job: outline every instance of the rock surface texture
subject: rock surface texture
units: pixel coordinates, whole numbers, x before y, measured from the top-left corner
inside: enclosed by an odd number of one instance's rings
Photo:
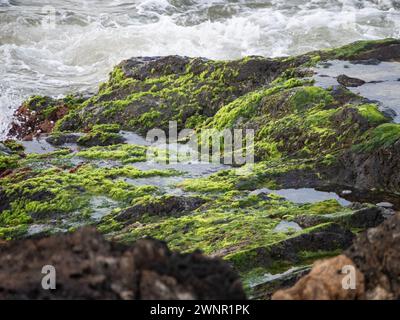
[[[244,299],[245,295],[238,277],[228,264],[216,258],[208,258],[200,253],[180,254],[170,251],[164,243],[153,240],[140,240],[130,247],[109,243],[93,229],[83,229],[75,233],[32,240],[26,240],[10,244],[0,244],[0,299],[190,299]],[[41,286],[43,275],[42,268],[47,265],[54,266],[56,271],[56,290],[44,290]]]
[[[397,214],[378,227],[370,229],[358,236],[353,245],[340,256],[326,260],[316,261],[310,274],[300,280],[290,289],[279,291],[274,294],[273,299],[280,300],[301,300],[305,299],[310,300],[316,299],[339,300],[364,299],[379,300],[396,299],[400,298],[400,231],[400,214]],[[355,287],[350,289],[343,286],[349,274],[344,272],[348,266],[354,267]]]

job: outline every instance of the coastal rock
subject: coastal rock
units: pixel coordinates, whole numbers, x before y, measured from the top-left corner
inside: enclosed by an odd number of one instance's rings
[[[400,243],[399,239],[400,229],[400,214],[396,214],[377,227],[368,230],[357,237],[352,246],[341,255],[331,259],[316,262],[310,274],[298,281],[296,285],[289,289],[276,292],[272,298],[277,300],[284,299],[371,299],[375,300],[394,299],[400,299],[400,263]],[[356,277],[355,288],[348,290],[343,289],[342,282],[346,274],[342,272],[344,266],[352,266],[356,272]]]
[[[364,85],[366,82],[363,80],[355,78],[349,77],[343,74],[344,75],[339,75],[337,78],[338,83],[346,87],[358,87]]]
[[[83,229],[72,234],[59,235],[46,238],[3,244],[0,248],[0,299],[7,299],[195,299],[246,299],[238,276],[231,269],[228,264],[219,259],[206,257],[200,253],[182,254],[171,252],[164,243],[153,240],[140,240],[130,247],[120,245],[105,241],[102,236],[91,229]],[[56,270],[56,290],[41,290],[42,267],[51,264]]]
[[[174,215],[187,213],[195,210],[205,203],[205,200],[199,197],[194,197],[164,196],[159,199],[155,199],[152,201],[147,201],[143,203],[139,203],[131,207],[126,209],[117,215],[115,218],[118,221],[129,223],[139,218],[145,214],[161,216],[174,216]]]
[[[332,180],[336,183],[350,186],[362,190],[367,190],[376,188],[385,190],[388,192],[397,192],[400,188],[400,176],[394,173],[400,171],[400,140],[395,140],[391,145],[387,139],[386,142],[382,140],[382,146],[372,147],[373,149],[359,152],[352,150],[347,151],[340,158],[338,164],[332,172]],[[391,138],[396,139],[397,132],[394,131]],[[383,145],[388,142],[387,146]]]
[[[315,230],[310,231],[277,243],[269,247],[261,247],[250,250],[246,255],[253,258],[246,260],[244,258],[240,265],[236,265],[237,268],[242,271],[257,267],[270,268],[274,262],[280,262],[284,261],[294,263],[298,263],[300,259],[299,253],[304,252],[332,251],[340,249],[347,249],[351,244],[354,236],[352,232],[335,223],[329,223],[329,224],[316,227]]]
[[[364,286],[363,275],[354,265],[351,259],[343,255],[337,257],[321,261],[317,261],[314,265],[310,273],[296,283],[292,288],[285,290],[277,291],[272,297],[273,300],[333,300],[358,299],[363,296]],[[342,282],[345,275],[342,271],[344,268],[350,266],[354,268],[356,277],[355,290],[348,290],[343,287]]]

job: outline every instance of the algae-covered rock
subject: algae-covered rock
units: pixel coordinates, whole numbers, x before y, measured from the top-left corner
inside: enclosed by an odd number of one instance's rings
[[[240,272],[247,288],[252,279],[263,274],[283,274],[295,266],[301,268],[318,258],[337,254],[347,248],[358,232],[378,225],[388,217],[388,211],[369,204],[351,206],[339,196],[341,190],[351,190],[352,201],[377,203],[397,198],[400,191],[399,166],[400,125],[392,122],[393,116],[382,110],[378,102],[369,100],[352,91],[352,85],[365,85],[355,79],[340,77],[343,85],[317,86],[313,76],[316,64],[329,65],[335,58],[361,66],[399,60],[399,40],[360,42],[336,49],[313,52],[298,57],[278,58],[249,57],[234,61],[215,61],[206,59],[174,56],[158,57],[139,57],[126,60],[115,67],[108,79],[92,97],[69,96],[63,99],[35,96],[24,102],[16,113],[16,120],[9,133],[20,139],[29,140],[44,134],[55,150],[41,154],[29,154],[21,149],[18,141],[10,141],[0,144],[0,238],[7,240],[36,237],[44,233],[70,232],[83,225],[92,225],[114,241],[131,244],[145,236],[167,241],[171,249],[188,253],[200,248],[205,254],[222,257]],[[254,129],[255,164],[251,166],[222,167],[217,169],[212,165],[206,170],[190,170],[199,165],[195,162],[168,168],[171,152],[146,144],[134,145],[126,137],[125,130],[144,135],[153,128],[168,129],[170,121],[177,121],[178,129],[189,128],[199,133],[207,129],[227,130]],[[321,200],[290,200],[278,194],[280,189],[308,188],[312,192],[327,190],[330,196]],[[151,268],[142,274],[146,281],[139,291],[151,298],[178,297],[182,292],[189,293],[180,287],[163,295],[153,292],[150,281],[155,271]],[[147,158],[149,151],[155,152],[166,161],[162,165]],[[164,273],[159,280],[169,288],[177,281]],[[265,294],[259,285],[257,295],[264,298],[271,295],[270,287],[265,283]],[[283,222],[300,227],[291,230],[276,228]],[[69,144],[79,145],[76,151],[69,148]]]
[[[398,213],[379,226],[362,233],[357,238],[354,243],[343,255],[330,259],[316,262],[310,274],[301,279],[292,288],[277,292],[272,298],[277,300],[284,299],[307,299],[354,300],[367,299],[376,300],[399,299],[400,295],[399,274],[399,247],[398,234],[400,226]],[[349,281],[349,276],[353,276],[353,282]]]

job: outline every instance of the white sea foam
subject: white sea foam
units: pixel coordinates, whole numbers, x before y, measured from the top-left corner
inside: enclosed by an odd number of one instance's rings
[[[9,124],[10,112],[17,107],[23,98],[35,93],[55,96],[77,90],[82,91],[93,89],[106,78],[113,65],[128,57],[142,55],[160,55],[175,54],[223,59],[238,58],[247,55],[281,56],[295,54],[315,49],[336,46],[361,39],[374,39],[388,37],[400,37],[400,5],[398,0],[376,0],[370,1],[348,0],[265,0],[238,1],[226,0],[194,0],[190,1],[164,0],[115,0],[111,1],[91,0],[84,1],[70,0],[41,1],[33,0],[0,0],[0,133]],[[46,16],[42,9],[51,2],[56,12],[55,29],[45,28],[42,23]]]

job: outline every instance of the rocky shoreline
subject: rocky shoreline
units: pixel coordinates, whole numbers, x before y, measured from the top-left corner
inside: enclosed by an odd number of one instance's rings
[[[400,64],[400,40],[361,41],[338,49],[314,52],[296,57],[271,59],[260,57],[249,57],[235,61],[219,61],[175,56],[131,58],[117,65],[95,95],[84,97],[72,94],[62,99],[32,96],[17,111],[10,132],[10,139],[0,144],[0,238],[6,243],[0,259],[6,257],[7,252],[19,252],[21,247],[13,242],[31,237],[44,240],[23,240],[53,243],[60,233],[90,241],[79,228],[92,225],[109,240],[130,247],[146,236],[165,241],[172,250],[188,253],[200,249],[206,255],[220,258],[240,275],[248,298],[269,299],[276,290],[289,287],[308,271],[315,260],[346,253],[332,262],[351,260],[364,276],[367,293],[359,292],[350,298],[396,298],[398,291],[381,283],[370,285],[375,273],[369,269],[379,267],[350,253],[352,249],[360,253],[368,246],[361,240],[364,230],[394,223],[400,203],[400,125],[395,122],[396,112],[355,92],[355,88],[376,84],[349,76],[353,66],[381,66],[390,76],[391,65],[383,68],[384,63]],[[178,129],[255,129],[255,164],[248,172],[245,167],[213,166],[202,167],[190,163],[172,167],[146,163],[146,154],[150,147],[139,137],[154,128],[168,129],[169,121],[177,121]],[[295,290],[276,294],[276,298],[349,298],[340,294],[322,296],[297,293],[320,276],[318,264]],[[345,62],[335,85],[320,86],[315,75],[328,78],[323,69],[335,68],[335,61]],[[187,290],[183,296],[177,293],[166,294],[163,298],[182,298],[188,291],[194,298],[210,298],[208,288]],[[206,263],[194,261],[190,268],[200,268],[208,274]],[[17,292],[28,298],[30,288],[19,286]],[[228,299],[243,296],[239,289],[230,295],[217,297]],[[65,283],[78,284],[66,273]],[[62,298],[73,297],[74,293],[60,293]],[[379,285],[384,288],[385,294],[375,293]],[[169,268],[166,262],[157,269]],[[223,287],[224,279],[216,280]],[[96,234],[86,231],[97,240]],[[376,85],[384,83],[378,79]]]

